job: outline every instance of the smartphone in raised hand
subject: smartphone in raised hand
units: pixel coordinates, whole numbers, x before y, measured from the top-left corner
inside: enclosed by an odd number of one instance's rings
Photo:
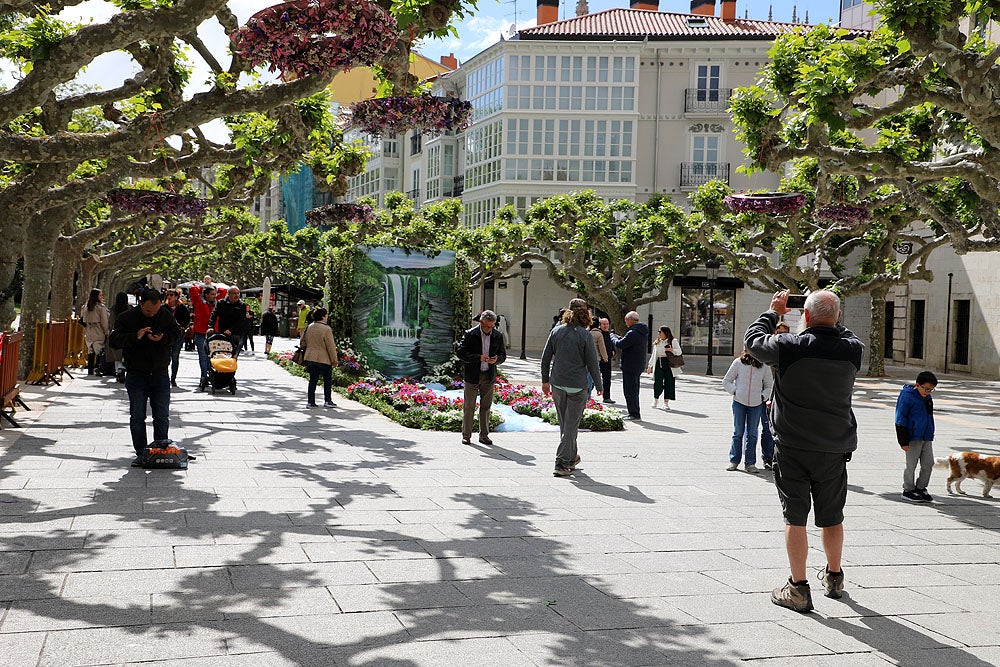
[[[788,295],[786,302],[786,306],[790,309],[803,309],[805,304],[806,299],[806,295]]]

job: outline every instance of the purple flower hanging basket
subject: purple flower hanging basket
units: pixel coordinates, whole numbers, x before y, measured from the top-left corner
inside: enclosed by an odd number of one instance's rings
[[[306,211],[305,216],[307,224],[316,227],[347,223],[358,223],[371,221],[375,215],[372,207],[366,204],[350,203],[334,203]]]
[[[816,219],[834,223],[849,227],[853,227],[868,222],[871,218],[871,211],[865,207],[853,205],[836,204],[820,207],[815,211],[814,216]]]
[[[806,199],[804,194],[798,193],[789,193],[774,192],[770,193],[748,194],[735,194],[727,196],[724,201],[731,210],[736,213],[755,213],[777,215],[788,215],[798,212],[804,206]]]
[[[273,6],[254,14],[245,25],[230,36],[234,52],[254,66],[269,62],[271,71],[278,70],[300,76],[336,70],[347,70],[356,65],[372,65],[378,63],[395,44],[399,37],[396,20],[382,8],[369,0],[296,0]]]
[[[169,215],[182,215],[190,217],[198,217],[204,215],[207,209],[207,201],[196,197],[158,191],[124,188],[118,188],[108,192],[105,199],[113,208],[133,213],[143,213]]]
[[[410,130],[417,130],[425,132],[460,131],[468,126],[472,109],[471,103],[454,97],[425,94],[418,94],[410,96],[397,96],[364,100],[351,105],[352,119],[350,123],[369,135],[398,134]]]

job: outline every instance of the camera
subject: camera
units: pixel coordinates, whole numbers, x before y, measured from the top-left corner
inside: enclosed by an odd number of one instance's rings
[[[806,299],[806,295],[788,295],[786,302],[786,306],[791,309],[800,309],[804,308],[805,303]]]

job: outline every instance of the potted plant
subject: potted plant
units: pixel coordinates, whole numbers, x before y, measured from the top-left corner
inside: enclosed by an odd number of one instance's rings
[[[847,204],[832,204],[820,207],[814,212],[814,217],[819,220],[822,220],[847,227],[853,227],[868,222],[871,217],[871,211],[867,208],[862,206]]]

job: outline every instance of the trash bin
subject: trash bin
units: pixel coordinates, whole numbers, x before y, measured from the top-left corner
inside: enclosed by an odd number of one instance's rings
[[[283,337],[289,337],[289,319],[286,317],[282,317],[279,322],[279,335]]]

